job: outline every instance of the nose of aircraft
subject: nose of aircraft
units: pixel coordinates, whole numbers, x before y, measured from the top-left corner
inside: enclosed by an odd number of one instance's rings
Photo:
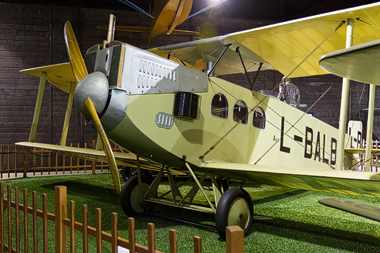
[[[91,115],[85,107],[83,103],[86,98],[90,98],[93,102],[97,113],[101,114],[106,107],[109,94],[109,87],[108,80],[105,74],[101,72],[93,72],[82,79],[77,85],[74,94],[74,99],[78,109],[85,119],[90,120],[92,119]]]

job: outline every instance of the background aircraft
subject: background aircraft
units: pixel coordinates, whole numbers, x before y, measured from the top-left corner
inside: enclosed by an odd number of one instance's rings
[[[192,8],[193,0],[155,0],[153,3],[153,8],[149,13],[134,4],[130,1],[126,0],[119,0],[119,1],[136,10],[146,15],[149,19],[149,27],[133,26],[116,26],[115,29],[121,31],[144,32],[148,32],[148,39],[150,42],[152,38],[164,33],[168,35],[173,34],[187,34],[199,36],[199,31],[192,31],[180,30],[176,29],[177,26],[184,22],[184,21],[226,1],[227,0],[223,0],[213,1],[208,6],[197,12],[191,15],[190,14]],[[98,26],[98,28],[106,29],[109,27],[103,26]]]
[[[110,19],[108,39],[103,44],[90,47],[83,60],[69,21],[65,26],[65,37],[70,63],[23,70],[27,74],[47,76],[49,81],[63,89],[74,86],[76,91],[71,93],[82,116],[96,126],[106,152],[36,143],[30,137],[30,142],[17,143],[24,146],[37,147],[109,163],[116,190],[120,192],[120,186],[117,165],[135,163],[138,169],[138,176],[130,178],[123,187],[120,195],[122,210],[128,215],[137,215],[155,203],[215,214],[217,228],[221,238],[225,237],[225,226],[230,225],[240,225],[248,234],[253,220],[253,208],[251,199],[242,187],[229,189],[228,180],[239,180],[243,186],[245,181],[285,186],[309,190],[329,191],[378,197],[380,193],[378,185],[380,178],[378,173],[354,171],[352,152],[362,150],[356,148],[358,141],[345,133],[341,139],[338,130],[303,112],[274,98],[238,86],[214,76],[226,73],[243,73],[276,69],[290,77],[294,77],[327,74],[317,63],[323,54],[343,48],[353,19],[358,21],[355,27],[355,39],[357,43],[363,43],[379,38],[380,32],[359,19],[379,26],[380,3],[359,7],[235,33],[213,38],[152,49],[148,52],[124,43],[113,40],[114,17]],[[167,194],[159,195],[157,190],[164,175],[168,176],[172,198],[168,199]],[[177,183],[172,174],[179,172],[188,174],[191,181],[185,193],[181,183]],[[108,138],[135,154],[113,154],[109,146]],[[196,193],[200,191],[210,206],[206,207],[193,202]],[[158,174],[151,178],[143,176],[143,166],[158,170]],[[214,198],[210,199],[203,188],[212,185]],[[346,29],[342,28],[347,23],[351,24]],[[343,143],[343,152],[338,148]],[[351,132],[356,137],[360,134]]]

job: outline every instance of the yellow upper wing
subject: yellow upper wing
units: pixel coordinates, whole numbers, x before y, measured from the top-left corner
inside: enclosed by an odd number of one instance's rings
[[[250,65],[256,64],[261,62],[276,69],[286,76],[333,31],[342,21],[346,21],[350,18],[355,19],[354,30],[354,45],[380,39],[380,30],[376,27],[380,27],[380,3],[376,3],[300,19],[252,29],[234,33],[214,38],[168,46],[151,49],[149,51],[166,57],[168,53],[175,57],[187,62],[187,59],[193,59],[189,64],[195,65],[194,59],[207,59],[207,55],[214,54],[215,49],[221,48],[225,45],[232,44],[231,49],[235,50],[238,47],[242,48],[241,53],[243,57],[251,61]],[[345,48],[346,40],[346,25],[343,25],[336,33],[331,36],[329,40],[322,44],[320,48],[297,69],[290,77],[297,77],[327,74],[327,72],[320,68],[318,62],[322,55],[334,51]],[[233,63],[233,67],[229,69],[225,67],[218,74],[229,74],[242,72],[239,56],[235,54],[236,59]],[[222,57],[221,64],[231,65],[231,56],[227,60]],[[247,71],[256,71],[258,67],[252,67]],[[217,46],[209,47],[213,43]],[[218,47],[218,43],[222,45]]]
[[[380,3],[367,5],[358,7],[329,13],[287,22],[231,34],[229,36],[233,39],[244,45],[266,60],[283,74],[287,74],[327,36],[332,32],[335,27],[342,21],[347,21],[348,17],[356,20],[354,26],[354,45],[356,45],[378,39],[380,39],[380,30],[374,27],[380,27]],[[316,75],[328,73],[319,67],[318,63],[321,56],[327,53],[341,49],[345,47],[346,35],[346,30],[344,25],[308,59],[292,76],[294,77]],[[359,18],[371,24],[369,25],[355,19]]]
[[[33,68],[21,70],[20,72],[23,73],[39,77],[41,77],[42,73],[46,73],[47,77],[47,79],[50,83],[63,91],[67,93],[70,93],[71,89],[73,88],[75,84],[75,80],[73,72],[70,63],[60,63],[62,64],[58,64],[45,66]]]

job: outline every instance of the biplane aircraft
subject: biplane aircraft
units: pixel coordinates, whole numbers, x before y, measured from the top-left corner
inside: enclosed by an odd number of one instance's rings
[[[354,171],[352,153],[364,151],[359,146],[361,130],[351,131],[351,136],[337,129],[274,97],[241,87],[217,77],[224,74],[255,72],[275,69],[290,77],[297,77],[327,74],[318,64],[322,55],[344,48],[354,26],[354,36],[356,45],[379,39],[380,31],[373,26],[380,26],[380,2],[358,7],[267,26],[207,39],[155,48],[145,51],[125,43],[113,40],[114,17],[111,16],[107,40],[88,49],[83,59],[76,41],[70,22],[66,22],[64,32],[70,63],[47,66],[21,71],[27,74],[41,76],[41,83],[48,81],[70,94],[84,118],[95,126],[103,144],[104,151],[69,147],[65,146],[68,119],[65,123],[61,145],[36,143],[33,127],[28,142],[16,143],[26,147],[36,147],[94,160],[108,162],[123,211],[130,217],[142,213],[153,204],[161,204],[215,214],[216,226],[220,237],[225,238],[225,226],[238,225],[244,229],[245,236],[249,231],[253,220],[253,207],[251,198],[243,188],[245,181],[303,189],[380,197],[380,174],[367,171]],[[132,164],[137,165],[138,175],[130,178],[121,189],[117,165]],[[163,176],[168,177],[172,198],[168,199],[157,192]],[[193,181],[185,183],[192,186],[186,193],[173,175],[175,173],[186,173]],[[132,153],[112,153],[109,139]],[[208,207],[193,203],[194,196],[199,192],[204,195]],[[159,170],[152,178],[143,175],[142,170],[151,166]],[[214,198],[210,199],[205,192],[204,185],[212,183]],[[229,188],[227,183],[230,179],[241,181],[241,187]],[[363,211],[358,213],[369,218]],[[348,205],[351,211],[355,205]],[[367,207],[358,205],[361,210]],[[345,129],[346,122],[340,126]]]
[[[168,35],[173,34],[181,34],[194,35],[199,36],[199,31],[195,31],[181,30],[175,28],[186,20],[222,3],[227,0],[221,0],[215,1],[202,9],[191,15],[190,14],[193,4],[193,0],[155,0],[153,3],[153,9],[149,13],[134,4],[130,1],[126,0],[119,0],[119,2],[123,3],[132,8],[149,17],[149,27],[135,26],[116,26],[115,29],[120,31],[141,32],[148,32],[148,41],[151,41],[152,38],[164,33]],[[106,26],[98,26],[98,28],[105,29],[109,28]]]

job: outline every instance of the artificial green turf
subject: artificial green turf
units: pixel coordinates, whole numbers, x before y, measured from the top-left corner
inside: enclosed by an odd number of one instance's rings
[[[281,187],[263,186],[257,187],[246,187],[253,200],[255,215],[274,217],[273,219],[263,219],[263,217],[257,217],[249,235],[245,239],[245,252],[378,252],[380,248],[380,236],[379,223],[318,204],[318,199],[325,197],[334,197],[345,198],[380,207],[379,199],[375,198],[298,190]],[[54,186],[59,185],[67,185],[68,201],[74,200],[76,204],[76,221],[81,221],[82,204],[88,204],[89,225],[95,227],[95,208],[102,208],[103,231],[111,232],[110,221],[112,212],[119,213],[118,220],[119,236],[128,238],[127,223],[127,218],[122,211],[119,204],[119,197],[114,190],[110,174],[93,175],[49,177],[26,178],[6,180],[5,184],[11,184],[13,189],[17,184],[20,192],[20,201],[22,201],[22,189],[27,187],[29,194],[29,205],[31,205],[31,199],[32,191],[38,191],[38,208],[41,209],[42,192],[48,194],[48,212],[54,213]],[[193,252],[193,236],[201,236],[202,240],[203,252],[225,252],[225,244],[214,230],[196,227],[175,221],[148,215],[136,217],[136,237],[139,244],[147,245],[147,236],[146,227],[148,222],[154,222],[156,229],[156,249],[169,253],[169,229],[176,229],[178,234],[178,246],[179,252]],[[195,223],[214,226],[214,215],[193,212],[170,207],[156,206],[153,213],[169,217],[181,219]],[[49,252],[54,252],[54,226],[49,226]],[[81,253],[81,232],[76,232],[77,244],[77,251]],[[89,252],[96,252],[95,240],[90,236]],[[103,243],[104,252],[110,252],[110,245]],[[196,202],[205,202],[199,192],[196,198]],[[168,186],[162,185],[159,190],[164,192],[168,190]]]

